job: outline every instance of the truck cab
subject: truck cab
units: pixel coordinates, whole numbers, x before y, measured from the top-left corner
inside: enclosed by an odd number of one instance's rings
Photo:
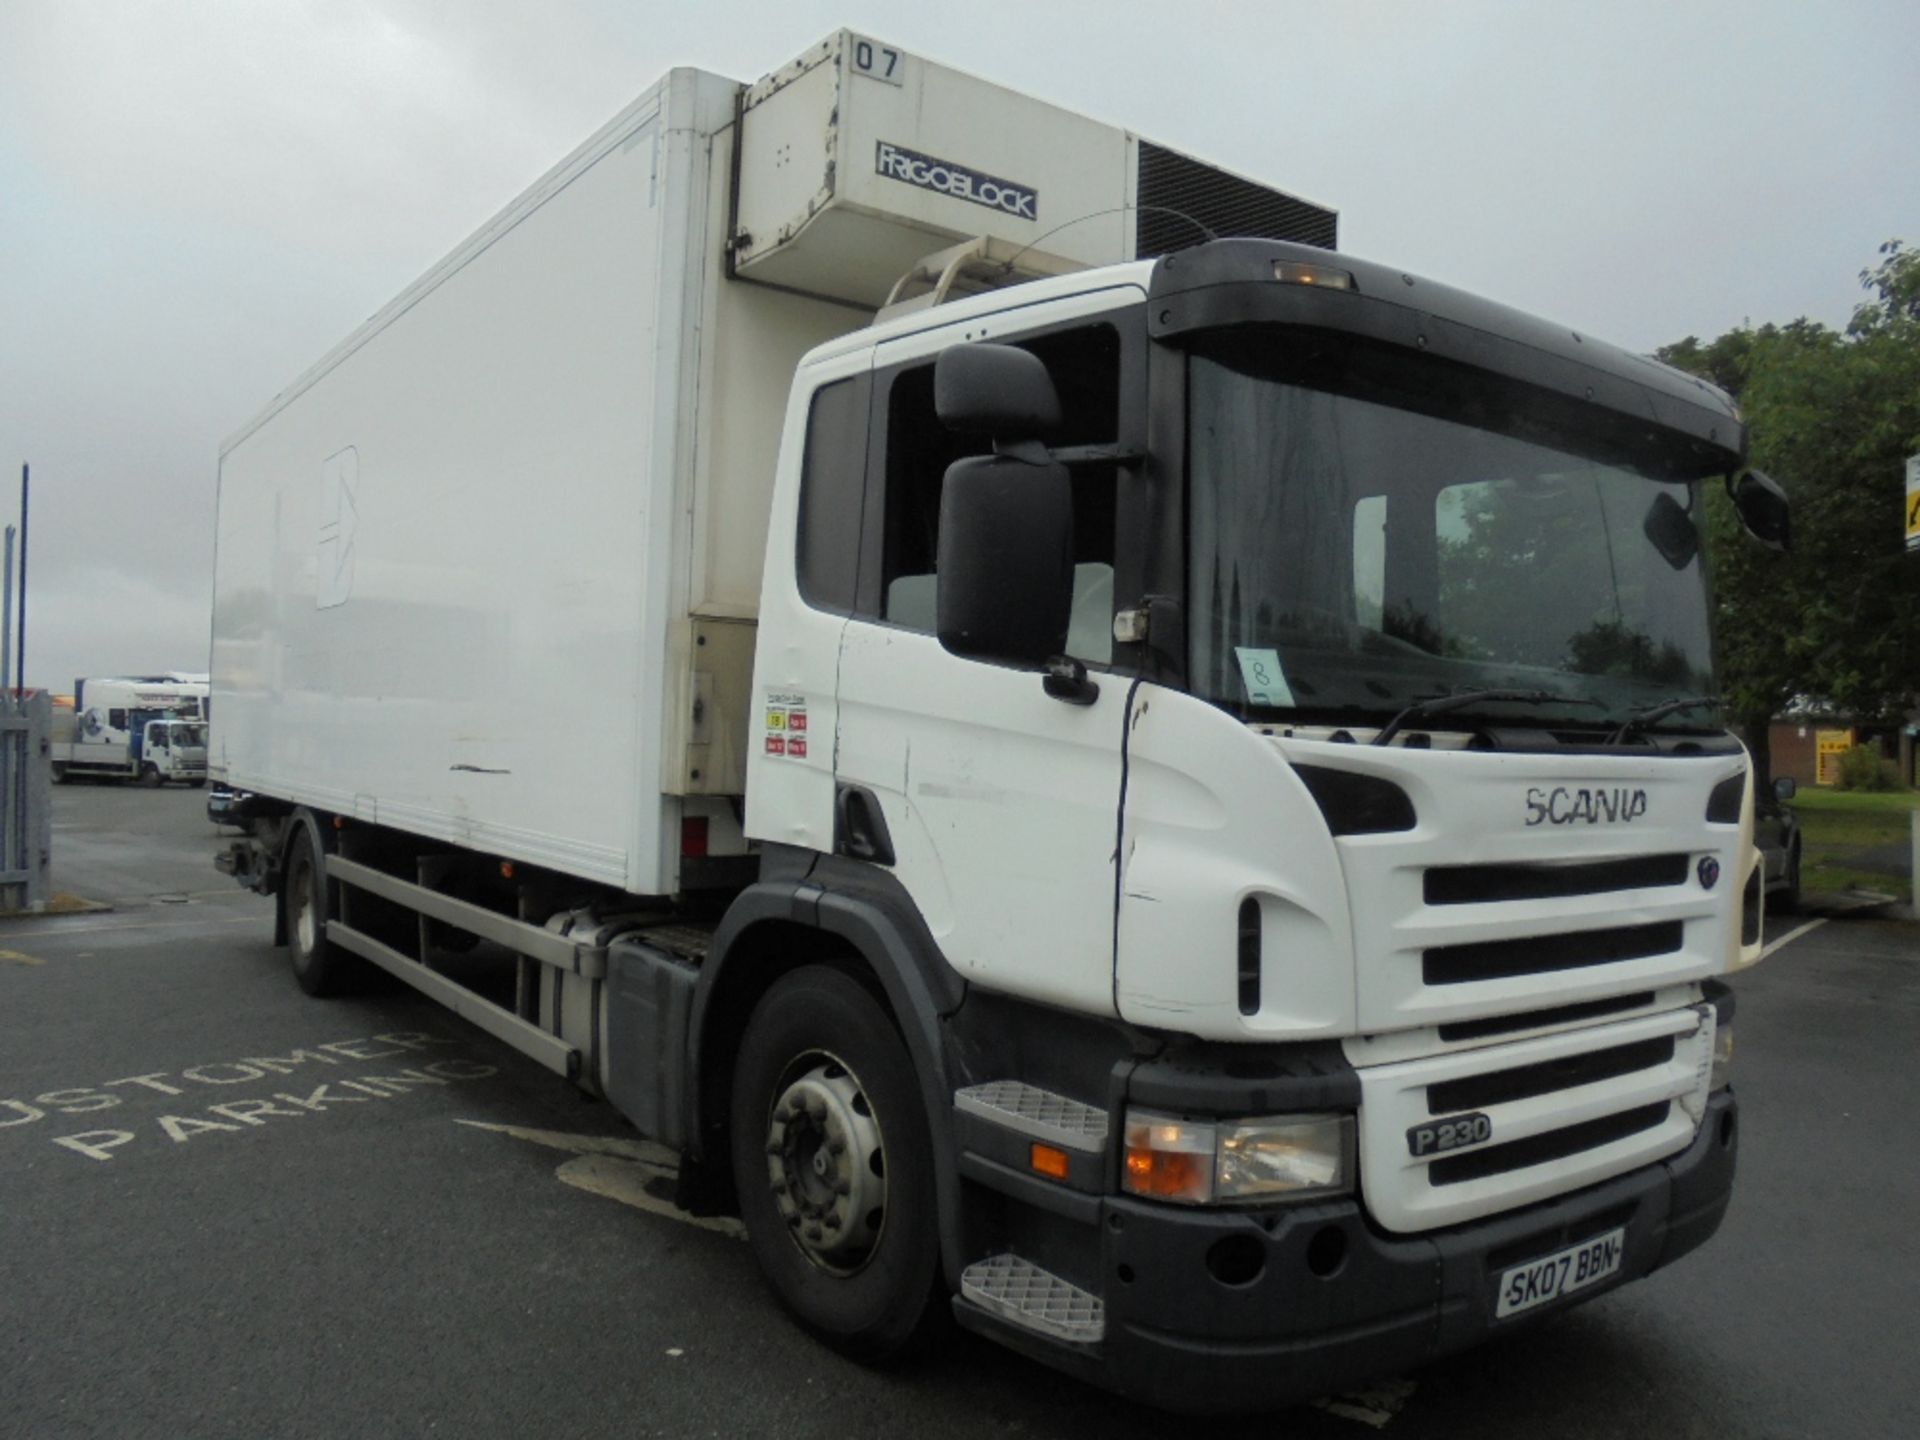
[[[961,1317],[988,1334],[1098,1361],[1106,1384],[1236,1406],[1416,1350],[1438,1354],[1536,1308],[1671,1261],[1713,1232],[1727,1203],[1735,1148],[1729,974],[1759,958],[1761,901],[1747,756],[1714,717],[1698,490],[1740,471],[1745,436],[1727,396],[1665,367],[1387,267],[1279,241],[1227,241],[922,315],[814,351],[796,381],[770,535],[754,691],[765,714],[750,755],[746,832],[824,889],[882,885],[921,924],[956,1006],[944,1015],[961,1179],[1003,1202],[963,1208]],[[1780,518],[1752,476],[1748,504],[1763,529]]]
[[[169,783],[180,783],[195,786],[205,785],[207,771],[207,728],[204,722],[167,715],[154,716],[136,711],[129,741],[129,770],[145,784],[154,787]]]

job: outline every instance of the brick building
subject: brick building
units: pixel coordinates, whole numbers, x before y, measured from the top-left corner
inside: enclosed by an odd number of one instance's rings
[[[1911,716],[1905,726],[1862,726],[1832,715],[1811,713],[1786,719],[1776,719],[1770,727],[1771,772],[1774,777],[1791,777],[1802,787],[1832,782],[1831,767],[1836,756],[1855,743],[1872,745],[1897,766],[1903,783],[1914,786],[1916,737],[1920,732],[1919,716]],[[1822,766],[1822,751],[1826,756],[1826,766]]]

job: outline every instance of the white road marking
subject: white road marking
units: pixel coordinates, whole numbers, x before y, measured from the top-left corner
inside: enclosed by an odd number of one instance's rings
[[[651,1183],[676,1179],[679,1156],[667,1147],[642,1139],[563,1132],[459,1119],[458,1124],[490,1131],[573,1155],[556,1169],[556,1177],[562,1182],[646,1212],[739,1239],[745,1239],[745,1225],[731,1217],[702,1217],[691,1215],[649,1189]]]
[[[95,1113],[131,1104],[148,1103],[151,1095],[178,1097],[194,1094],[196,1086],[227,1090],[230,1086],[275,1080],[299,1072],[305,1084],[321,1080],[365,1090],[364,1080],[382,1080],[380,1076],[340,1079],[340,1067],[356,1062],[413,1057],[422,1050],[461,1046],[460,1041],[422,1031],[396,1031],[296,1048],[284,1055],[248,1055],[229,1062],[205,1062],[177,1071],[148,1072],[83,1086],[62,1086],[26,1099],[0,1095],[0,1131],[45,1121],[58,1126],[60,1118]],[[391,1078],[403,1093],[410,1084],[441,1084],[484,1077],[495,1073],[494,1067],[456,1060],[425,1067],[430,1076],[420,1076],[412,1067]],[[309,1112],[327,1107],[291,1099],[287,1102]],[[378,1087],[365,1093],[382,1099],[395,1091]],[[263,1113],[299,1114],[278,1109]],[[338,1097],[357,1104],[356,1096]]]
[[[1819,917],[1806,922],[1769,943],[1764,947],[1759,958],[1763,960],[1790,942],[1827,923],[1827,917]]]
[[[136,904],[154,901],[171,904],[189,900],[235,897],[246,893],[245,888],[236,884],[216,889],[193,891],[144,892],[112,897],[105,904]]]
[[[30,930],[7,930],[8,936],[36,936],[59,937],[71,934],[159,929],[196,928],[213,925],[260,924],[262,916],[257,913],[227,918],[198,917],[194,919],[122,924],[102,924],[63,926],[46,926]]]
[[[1398,1414],[1415,1391],[1416,1382],[1408,1379],[1397,1378],[1376,1382],[1372,1387],[1321,1398],[1310,1402],[1313,1406],[1333,1415],[1365,1424],[1376,1429],[1382,1428]]]

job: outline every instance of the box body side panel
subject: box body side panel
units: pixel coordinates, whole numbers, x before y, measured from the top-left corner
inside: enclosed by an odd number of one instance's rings
[[[662,306],[662,281],[679,277],[687,230],[705,203],[662,184],[661,153],[676,124],[679,71],[601,153],[493,233],[310,376],[222,455],[216,555],[212,759],[233,784],[636,890],[659,890],[664,872],[657,725],[666,654],[663,579],[674,566],[675,526],[656,524],[677,409],[663,404],[663,370],[680,354],[679,307]],[[656,732],[650,756],[635,746],[638,729]]]

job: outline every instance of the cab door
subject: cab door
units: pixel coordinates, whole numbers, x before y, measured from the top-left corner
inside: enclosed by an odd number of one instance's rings
[[[983,340],[1019,344],[1045,359],[1061,393],[1065,424],[1056,444],[1141,447],[1145,390],[1142,291],[1122,287],[922,332],[878,347],[873,374],[872,429],[858,595],[840,642],[835,779],[843,821],[836,845],[872,852],[872,834],[848,836],[844,817],[877,810],[884,822],[885,862],[913,900],[951,965],[986,988],[1099,1013],[1111,1013],[1116,834],[1127,680],[1109,672],[1114,610],[1116,465],[1075,466],[1076,591],[1069,650],[1087,665],[1100,691],[1092,705],[1076,706],[1047,696],[1039,673],[950,655],[934,635],[939,497],[947,464],[988,447],[940,427],[932,402],[933,361],[951,343]]]

